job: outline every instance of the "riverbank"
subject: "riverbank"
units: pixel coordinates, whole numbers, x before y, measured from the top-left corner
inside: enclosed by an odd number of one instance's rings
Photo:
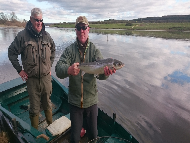
[[[126,26],[126,24],[127,23],[122,23],[96,24],[90,23],[90,28],[91,26],[90,32],[94,33],[105,34],[111,34],[128,35],[139,36],[148,37],[152,37],[168,39],[174,39],[189,40],[190,38],[190,33],[189,35],[190,27],[190,23],[135,23],[127,24],[130,26]],[[76,24],[72,23],[59,23],[57,24],[50,25],[50,27],[65,28],[74,28]]]
[[[22,21],[24,22],[21,22],[17,20],[9,21],[5,20],[2,22],[1,20],[0,27],[25,27],[26,23],[27,22]]]
[[[9,28],[25,28],[23,26],[19,26],[11,25],[4,25],[0,24],[0,27]]]
[[[92,33],[105,34],[109,34],[126,35],[138,36],[147,37],[151,37],[167,39],[173,39],[184,40],[186,41],[190,39],[190,31],[175,31],[159,30],[129,30],[121,29],[117,30],[107,29],[90,29],[91,34]]]
[[[189,31],[190,29],[190,23],[133,23],[129,24],[123,23],[110,23],[96,24],[90,23],[90,27],[93,29],[117,29],[134,30],[159,30],[176,31]],[[51,25],[51,27],[66,28],[74,28],[75,26],[75,24],[73,23],[59,23]],[[126,26],[127,25],[129,26]]]

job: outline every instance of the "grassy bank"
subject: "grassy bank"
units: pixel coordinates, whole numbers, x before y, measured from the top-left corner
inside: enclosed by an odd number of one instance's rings
[[[8,21],[3,24],[0,24],[0,27],[25,27],[26,23],[17,21],[16,22],[12,22]]]
[[[133,34],[132,35],[142,36],[149,37],[154,37],[168,39],[178,39],[189,40],[190,38],[190,32],[174,31],[133,31]]]
[[[145,31],[141,30],[143,31],[137,30],[113,30],[103,29],[105,30],[101,29],[91,29],[90,32],[92,33],[107,34],[111,34],[126,35],[139,36],[148,37],[152,37],[168,39],[178,39],[189,40],[190,38],[190,32],[176,31],[149,31],[143,30]]]
[[[101,24],[91,24],[90,22],[90,27],[96,29],[118,29],[135,30],[159,30],[176,31],[186,31],[190,30],[190,23],[132,23],[132,25],[130,26],[124,26],[127,24],[123,23],[117,23]],[[75,25],[74,24],[64,23],[60,23],[58,24],[50,25],[54,27],[65,28],[74,28]]]
[[[125,26],[125,23],[119,23],[99,24],[94,24],[90,23],[90,27],[91,27],[90,31],[91,33],[108,34],[130,35],[137,36],[154,37],[168,39],[176,39],[189,40],[190,38],[190,23],[132,23],[131,26]],[[75,25],[73,24],[61,23],[62,24],[57,24],[51,25],[52,27],[65,28],[74,28]]]

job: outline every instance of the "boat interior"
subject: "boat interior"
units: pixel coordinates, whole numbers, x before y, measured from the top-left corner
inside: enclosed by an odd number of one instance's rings
[[[59,142],[57,139],[58,137],[61,143],[64,140],[69,140],[69,133],[70,128],[69,128],[60,135],[58,136],[52,136],[52,135],[47,128],[48,126],[45,119],[45,115],[42,108],[40,111],[38,131],[31,126],[29,115],[29,99],[27,89],[25,82],[23,82],[21,78],[19,78],[14,80],[1,84],[0,89],[0,101],[1,105],[0,107],[1,111],[3,111],[8,119],[11,120],[15,119],[17,122],[19,127],[22,128],[22,132],[27,140],[32,140],[32,138],[30,138],[31,134],[36,137],[41,134],[44,134],[49,137],[49,138],[52,143],[55,139],[57,143],[58,142]],[[108,139],[113,138],[112,140],[114,141],[114,137],[116,138],[120,137],[126,139],[127,141],[131,141],[134,139],[131,135],[127,133],[125,129],[116,122],[115,119],[116,115],[114,113],[113,115],[113,119],[99,109],[98,110],[98,136],[100,137],[104,136],[104,142],[108,141]],[[61,84],[57,79],[52,76],[52,83],[53,91],[51,96],[52,106],[53,121],[54,121],[64,116],[70,119],[68,99],[67,100],[68,89]],[[86,138],[85,137],[80,140],[86,140]],[[122,142],[126,142],[123,140],[119,141]],[[66,136],[63,138],[61,137]]]

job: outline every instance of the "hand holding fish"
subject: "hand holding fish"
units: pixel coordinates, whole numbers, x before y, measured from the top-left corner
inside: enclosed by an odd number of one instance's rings
[[[69,75],[74,75],[75,76],[76,74],[77,76],[80,71],[80,69],[78,67],[79,63],[75,63],[69,67],[67,72],[68,72]]]
[[[107,77],[108,76],[111,74],[111,75],[116,72],[116,69],[115,68],[111,69],[107,66],[105,67],[104,68],[104,73]]]

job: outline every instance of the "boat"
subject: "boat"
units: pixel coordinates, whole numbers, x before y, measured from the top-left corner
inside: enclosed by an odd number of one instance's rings
[[[39,121],[38,130],[32,127],[30,122],[29,115],[29,101],[26,83],[21,78],[17,78],[7,82],[0,84],[0,131],[5,130],[9,132],[14,143],[28,143],[26,142],[35,143],[53,143],[62,142],[66,141],[69,142],[70,132],[70,125],[63,130],[61,126],[67,123],[70,124],[70,118],[68,98],[68,89],[64,86],[52,75],[52,87],[53,89],[51,97],[52,105],[53,123],[48,126],[46,122],[44,113],[42,108],[40,111],[40,116]],[[98,137],[88,143],[94,142],[111,143],[119,142],[130,143],[138,143],[138,141],[124,128],[116,121],[116,113],[113,113],[113,117],[108,116],[102,109],[98,109]],[[58,127],[55,131],[59,130],[59,133],[54,134],[50,127],[54,127],[58,126]],[[87,142],[85,135],[81,139],[80,143]]]

